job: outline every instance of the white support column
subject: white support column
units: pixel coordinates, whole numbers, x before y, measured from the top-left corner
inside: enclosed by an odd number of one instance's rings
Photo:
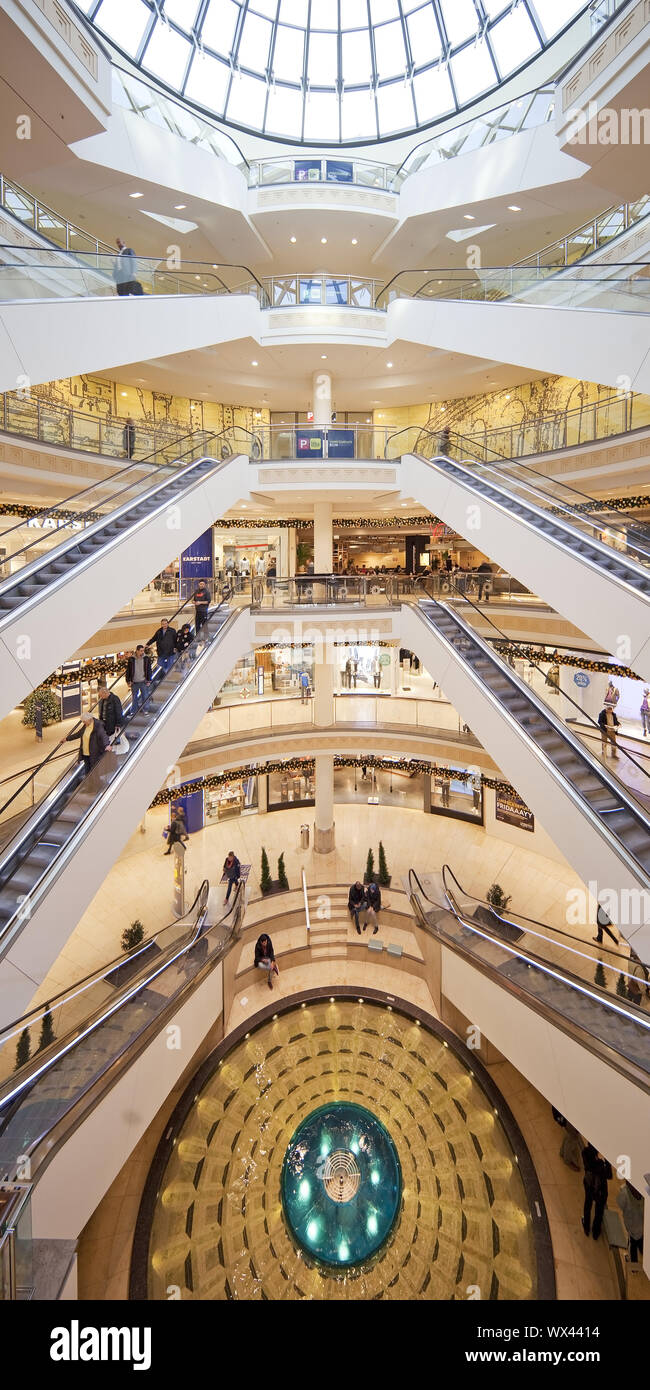
[[[312,406],[314,427],[321,428],[329,426],[331,422],[332,408],[332,382],[329,373],[321,371],[313,374],[313,393]]]
[[[332,504],[328,502],[314,502],[314,573],[319,574],[331,574],[333,566],[333,545]]]
[[[328,853],[333,851],[335,846],[335,829],[333,820],[334,768],[333,755],[321,755],[315,757],[315,810],[314,833],[314,849],[316,853]]]
[[[334,720],[334,701],[333,697],[334,683],[334,671],[332,663],[316,663],[314,677],[314,721],[317,726],[322,727],[333,725]]]

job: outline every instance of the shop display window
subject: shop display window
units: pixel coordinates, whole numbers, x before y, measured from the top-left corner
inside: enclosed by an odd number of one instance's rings
[[[431,813],[472,822],[482,825],[484,821],[483,794],[480,770],[474,767],[458,768],[459,771],[466,771],[471,774],[468,780],[453,777],[451,765],[449,776],[442,774],[432,775],[429,780],[430,790],[429,809]]]
[[[204,814],[205,824],[211,824],[229,818],[258,811],[258,778],[254,775],[247,778],[224,783],[217,787],[204,790]]]
[[[284,809],[291,805],[296,806],[315,805],[315,778],[314,773],[306,773],[298,771],[292,772],[288,770],[268,774],[268,812]]]

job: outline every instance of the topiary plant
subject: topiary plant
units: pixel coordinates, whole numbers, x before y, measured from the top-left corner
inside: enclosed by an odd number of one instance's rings
[[[365,874],[365,882],[370,883],[374,881],[374,857],[373,850],[369,849],[367,858]]]
[[[15,1069],[16,1071],[25,1065],[30,1060],[31,1050],[31,1042],[29,1029],[26,1026],[21,1033],[17,1044]]]
[[[127,953],[136,948],[142,941],[144,937],[144,927],[140,920],[136,919],[123,931],[121,939],[121,945],[123,952]]]
[[[380,886],[387,887],[390,882],[390,875],[388,869],[384,847],[380,840],[378,850],[378,877]]]
[[[268,858],[265,848],[262,848],[261,857],[261,871],[260,886],[262,895],[266,895],[271,891],[272,883]]]
[[[604,989],[606,988],[606,977],[604,968],[602,963],[600,960],[595,968],[594,981],[595,985]]]
[[[511,895],[506,896],[499,884],[495,882],[490,887],[487,892],[486,897],[487,901],[494,911],[500,914],[506,911],[511,899]]]
[[[616,987],[616,994],[620,997],[627,998],[627,984],[626,979],[623,973],[620,973],[617,980]]]
[[[278,863],[278,885],[281,890],[288,890],[289,888],[288,880],[285,867],[284,856],[284,852],[279,856]]]
[[[38,1051],[44,1050],[47,1047],[55,1040],[55,1035],[52,1017],[48,1003],[46,1003],[45,1010],[42,1019],[38,1047]]]
[[[49,688],[44,687],[33,692],[24,700],[22,725],[34,728],[36,724],[36,707],[40,702],[42,719],[42,725],[45,726],[61,720],[61,705],[59,700]]]

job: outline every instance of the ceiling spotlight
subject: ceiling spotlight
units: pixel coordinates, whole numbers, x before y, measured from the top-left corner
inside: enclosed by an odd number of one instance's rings
[[[251,364],[253,367],[257,367],[259,365],[257,360],[253,360],[252,359]]]
[[[129,195],[129,196],[134,199],[140,198],[145,195],[141,192],[134,192]]]
[[[174,205],[175,210],[183,210],[185,209],[187,205],[185,204],[180,204],[178,205]]]
[[[355,236],[355,238],[352,238],[352,245],[356,245],[358,244],[358,240]]]
[[[325,354],[321,354],[321,360],[327,360],[327,355]]]
[[[393,367],[393,363],[391,362],[387,362],[386,364],[387,368],[391,368]]]
[[[127,392],[126,391],[122,391],[121,394],[122,397],[126,397],[127,396]]]
[[[475,219],[474,215],[466,214],[464,216],[465,221],[466,220],[475,220]]]
[[[295,244],[297,240],[296,236],[291,236],[290,238],[290,242],[293,244]]]
[[[522,210],[520,206],[514,205],[508,205],[508,210],[515,212],[519,212]]]
[[[321,237],[321,244],[323,244],[323,245],[327,244],[327,238],[325,237]]]

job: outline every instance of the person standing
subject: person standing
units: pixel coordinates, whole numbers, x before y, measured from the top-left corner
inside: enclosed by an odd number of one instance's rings
[[[611,747],[613,759],[618,759],[617,739],[617,733],[620,723],[612,705],[608,704],[602,709],[598,717],[598,722],[601,732],[602,757],[607,758],[607,747]]]
[[[123,431],[123,444],[125,455],[128,459],[132,459],[134,455],[136,438],[136,434],[135,425],[132,417],[128,417],[126,424]]]
[[[136,265],[135,254],[132,248],[126,246],[122,239],[118,237],[115,242],[118,250],[113,272],[114,279],[118,296],[143,295],[143,287],[136,278]]]
[[[79,739],[80,743],[78,760],[83,762],[86,774],[93,770],[108,747],[108,737],[102,723],[90,713],[82,714],[82,725],[67,735],[66,741],[72,742]]]
[[[584,1171],[583,1183],[585,1192],[585,1198],[582,1222],[584,1232],[587,1237],[590,1233],[590,1225],[593,1239],[597,1240],[600,1234],[603,1214],[607,1203],[608,1191],[608,1181],[612,1179],[612,1168],[608,1161],[601,1157],[593,1145],[587,1144],[582,1152]],[[592,1207],[593,1209],[593,1225],[591,1226]]]
[[[121,701],[114,691],[110,691],[104,683],[98,690],[99,701],[98,712],[98,717],[101,721],[109,738],[119,733],[124,723],[124,716]]]
[[[640,708],[640,713],[642,724],[643,738],[650,736],[650,687],[644,687],[643,696]]]
[[[644,1216],[644,1197],[626,1179],[616,1198],[617,1204],[621,1210],[625,1227],[629,1238],[629,1261],[634,1271],[638,1271],[638,1254],[643,1254]]]
[[[198,583],[193,595],[193,601],[195,605],[195,629],[198,636],[199,629],[207,623],[208,610],[211,596],[209,588],[205,580],[201,579]]]
[[[143,644],[138,644],[134,652],[128,658],[125,676],[126,682],[131,691],[131,712],[136,713],[139,707],[143,707],[147,697],[152,673],[152,665],[151,658],[146,652]]]
[[[381,892],[378,884],[372,882],[367,885],[365,895],[365,902],[369,913],[372,913],[373,929],[373,935],[377,934],[379,930],[378,917],[382,905]]]
[[[271,939],[266,933],[262,933],[258,939],[255,946],[254,957],[254,967],[267,971],[267,981],[269,989],[273,988],[272,978],[274,974],[279,974]]]
[[[477,603],[482,602],[484,592],[486,600],[489,601],[490,581],[492,577],[492,567],[486,560],[478,566],[476,572],[479,576],[478,583],[478,592]]]
[[[160,627],[148,641],[147,646],[155,645],[159,665],[164,675],[169,671],[174,661],[176,650],[176,631],[169,623],[168,619],[162,619]]]
[[[607,707],[614,709],[619,702],[620,692],[610,679],[608,684],[603,703]]]
[[[224,862],[223,873],[227,879],[228,885],[225,897],[225,904],[229,901],[230,896],[233,886],[239,883],[241,878],[241,864],[234,851],[230,850]]]

